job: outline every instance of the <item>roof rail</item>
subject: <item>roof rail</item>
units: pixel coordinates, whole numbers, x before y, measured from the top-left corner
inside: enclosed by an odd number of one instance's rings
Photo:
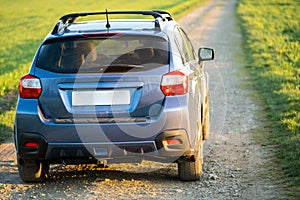
[[[162,14],[166,14],[165,13],[152,11],[109,11],[105,12],[92,12],[76,13],[68,14],[61,17],[60,20],[61,20],[65,23],[69,20],[70,20],[69,23],[71,23],[78,17],[80,17],[92,15],[103,15],[110,14],[108,15],[115,14],[134,14],[147,15],[152,16],[155,18],[159,18],[157,17],[163,18]]]
[[[154,17],[156,19],[161,18],[163,22],[164,21],[166,20],[168,21],[173,20],[171,14],[165,11],[156,10],[154,11],[116,11],[96,12],[89,12],[75,13],[67,14],[61,17],[60,18],[58,22],[53,29],[52,34],[62,34],[67,27],[68,27],[70,23],[72,23],[79,17],[83,17],[93,15],[105,15],[124,14],[129,14],[146,15]],[[160,28],[158,20],[155,20],[155,28]]]

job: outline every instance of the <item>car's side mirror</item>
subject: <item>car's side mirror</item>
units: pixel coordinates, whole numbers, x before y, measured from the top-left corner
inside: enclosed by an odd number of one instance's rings
[[[210,48],[201,48],[198,50],[199,64],[202,61],[213,60],[214,58],[214,49]]]

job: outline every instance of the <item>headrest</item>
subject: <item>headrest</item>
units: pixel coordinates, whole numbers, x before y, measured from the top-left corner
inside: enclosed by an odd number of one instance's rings
[[[77,51],[81,52],[84,56],[85,62],[94,62],[97,58],[97,53],[96,48],[94,44],[90,42],[82,42],[78,43],[76,47],[76,51]]]
[[[149,48],[150,47],[146,48],[140,48],[135,50],[134,52],[142,59],[146,59],[154,56],[155,53],[153,48]]]

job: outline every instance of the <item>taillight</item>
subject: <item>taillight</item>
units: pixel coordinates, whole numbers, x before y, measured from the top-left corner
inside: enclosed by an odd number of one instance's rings
[[[176,70],[163,75],[161,83],[161,89],[165,96],[169,96],[180,95],[186,94],[188,91],[188,76],[184,73],[178,70]]]
[[[87,33],[83,34],[83,36],[88,37],[109,37],[116,36],[120,36],[124,35],[123,33],[113,32],[108,33],[106,32],[96,32],[94,33]]]
[[[40,95],[42,91],[42,90],[41,86],[40,81],[37,77],[30,75],[24,75],[20,80],[19,85],[19,89],[20,97],[23,98],[38,98]]]

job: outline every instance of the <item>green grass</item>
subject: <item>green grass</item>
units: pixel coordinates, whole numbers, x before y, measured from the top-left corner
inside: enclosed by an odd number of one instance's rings
[[[289,187],[287,193],[289,193],[291,198],[296,198],[300,196],[300,42],[300,17],[299,13],[300,5],[300,1],[290,0],[269,0],[265,1],[259,0],[240,0],[237,9],[237,13],[241,23],[244,37],[244,48],[248,63],[247,68],[253,77],[255,85],[264,101],[272,132],[268,136],[268,143],[278,146],[278,150],[277,154],[282,168],[286,176]]]
[[[117,0],[103,1],[87,0],[83,1],[79,0],[68,1],[52,0],[47,1],[33,0],[28,1],[18,0],[12,1],[0,0],[0,60],[0,143],[12,135],[13,131],[14,111],[16,104],[16,97],[19,78],[28,72],[33,57],[39,45],[43,39],[50,31],[54,27],[60,16],[68,13],[92,11],[117,10],[143,10],[162,9],[171,12],[174,17],[178,18],[191,10],[200,6],[210,0],[171,0],[167,1],[149,0],[130,1],[126,0]]]

